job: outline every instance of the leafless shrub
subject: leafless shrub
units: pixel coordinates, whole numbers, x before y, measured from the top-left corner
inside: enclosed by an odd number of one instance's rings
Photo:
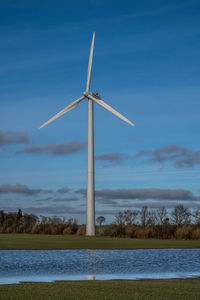
[[[191,239],[192,237],[192,226],[188,225],[184,225],[186,226],[183,226],[179,228],[177,228],[176,233],[177,240],[178,239]]]
[[[86,231],[86,226],[85,225],[81,225],[81,227],[80,225],[76,233],[78,235],[82,235],[80,236],[85,235]]]
[[[198,227],[194,229],[191,234],[193,240],[194,239],[200,239],[200,228]]]

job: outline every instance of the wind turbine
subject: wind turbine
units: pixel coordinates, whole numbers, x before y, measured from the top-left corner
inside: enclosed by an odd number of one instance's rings
[[[39,128],[41,128],[45,126],[61,116],[77,106],[79,102],[80,102],[86,98],[88,99],[88,149],[87,172],[87,210],[86,231],[86,235],[91,236],[95,236],[95,199],[94,170],[94,132],[93,109],[93,101],[107,110],[123,120],[133,126],[135,126],[133,123],[123,116],[118,112],[103,101],[101,99],[99,94],[90,92],[90,86],[92,65],[93,55],[94,46],[95,32],[93,34],[90,52],[88,67],[87,80],[86,89],[82,96],[69,105],[50,119],[46,122]]]

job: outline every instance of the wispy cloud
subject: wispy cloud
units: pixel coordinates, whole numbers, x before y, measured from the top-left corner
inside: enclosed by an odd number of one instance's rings
[[[32,207],[24,208],[23,211],[27,213],[40,214],[63,215],[66,213],[70,213],[69,212],[71,209],[71,207],[67,206],[56,206],[58,205],[51,206],[52,205],[48,206]]]
[[[64,194],[70,192],[70,189],[68,188],[61,188],[57,190],[57,193],[62,194]]]
[[[185,157],[180,158],[175,164],[176,166],[180,168],[182,167],[186,167],[190,168],[200,164],[200,150],[198,151],[194,151],[190,154]]]
[[[64,198],[55,198],[51,201],[54,202],[72,202],[70,201],[74,202],[72,201],[77,201],[81,200],[75,197],[66,197]]]
[[[148,200],[150,199],[155,200],[180,200],[184,201],[188,200],[199,201],[200,197],[198,196],[193,195],[191,191],[183,189],[166,189],[150,188],[146,188],[144,189],[107,189],[97,190],[95,195],[99,198],[104,199],[122,199],[139,200],[137,199],[146,200],[144,199]]]
[[[117,211],[121,211],[125,209],[139,209],[143,207],[144,206],[146,206],[150,208],[158,208],[163,206],[167,208],[173,208],[180,204],[180,202],[179,200],[172,201],[168,201],[166,200],[161,202],[160,200],[151,201],[149,202],[148,200],[142,201],[136,201],[135,199],[135,201],[123,203],[121,202],[119,202],[115,204],[115,208],[119,210]],[[181,202],[184,206],[185,207],[192,209],[195,209],[200,208],[200,204],[199,201],[194,201],[190,200],[188,201],[184,201],[184,203]],[[108,210],[109,212],[109,209]]]
[[[4,131],[0,130],[0,147],[11,144],[16,144],[27,143],[29,142],[29,138],[27,134],[27,133],[12,132],[8,131]]]
[[[36,202],[40,204],[41,202],[42,206],[45,202],[51,203],[52,202],[70,202],[79,201],[80,199],[76,197],[68,197],[60,198],[53,195],[53,196],[41,199],[35,200]]]
[[[185,167],[190,168],[200,164],[200,150],[196,151],[193,150],[185,147],[173,144],[167,146],[152,150],[144,150],[140,151],[136,154],[136,158],[147,158],[148,160],[163,164],[166,162],[170,162],[176,167],[181,168]]]
[[[28,186],[20,184],[12,185],[8,184],[4,184],[0,186],[0,194],[8,194],[10,193],[15,194],[32,195],[43,193],[46,194],[54,192],[52,190],[36,189],[30,189]]]
[[[128,189],[123,188],[119,189],[106,189],[98,190],[94,193],[99,201],[103,203],[109,203],[105,201],[112,200],[119,200],[123,199],[130,200],[166,200],[187,201],[191,200],[194,201],[198,201],[200,200],[200,196],[195,196],[191,191],[184,189],[163,189],[155,188],[133,189]],[[79,194],[86,195],[86,190],[84,189],[80,189],[75,191],[75,193]],[[117,204],[115,203],[111,201],[110,204]]]
[[[79,189],[75,191],[76,194],[80,194],[85,196],[87,192],[86,189]]]
[[[65,144],[55,144],[53,143],[45,146],[35,145],[30,146],[26,147],[23,149],[16,152],[16,154],[42,154],[61,155],[65,155],[75,153],[81,151],[85,149],[85,142],[73,141],[72,142]]]
[[[51,206],[51,205],[49,206],[34,207],[24,208],[23,211],[27,213],[39,214],[43,214],[58,215],[63,216],[70,213],[70,215],[80,215],[85,214],[85,210],[82,210],[78,208],[77,209],[73,207],[64,205],[59,205],[61,206],[55,205]]]
[[[115,164],[119,165],[120,164],[125,160],[128,158],[129,158],[129,156],[123,153],[115,152],[112,153],[104,154],[96,156],[96,160],[98,160],[111,163],[111,164]]]

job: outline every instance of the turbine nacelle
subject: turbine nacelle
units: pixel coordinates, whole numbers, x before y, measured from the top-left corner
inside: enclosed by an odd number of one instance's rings
[[[95,97],[97,99],[101,100],[101,95],[97,92],[89,92],[85,91],[83,94],[84,96],[88,98],[89,95]]]
[[[97,92],[93,93],[92,92],[92,96],[93,96],[98,99],[101,100],[101,95]]]

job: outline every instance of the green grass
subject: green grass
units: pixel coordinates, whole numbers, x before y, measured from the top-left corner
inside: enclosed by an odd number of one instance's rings
[[[9,285],[0,285],[0,300],[79,300],[85,299],[89,300],[102,300],[107,299],[112,300],[126,300],[130,299],[137,300],[200,300],[200,279],[176,279],[174,280],[156,280],[134,281],[72,281],[49,283],[28,283]]]
[[[135,249],[168,248],[200,248],[200,240],[169,240],[147,239],[141,239],[119,238],[95,237],[90,237],[67,235],[45,235],[23,234],[0,234],[0,249]]]

